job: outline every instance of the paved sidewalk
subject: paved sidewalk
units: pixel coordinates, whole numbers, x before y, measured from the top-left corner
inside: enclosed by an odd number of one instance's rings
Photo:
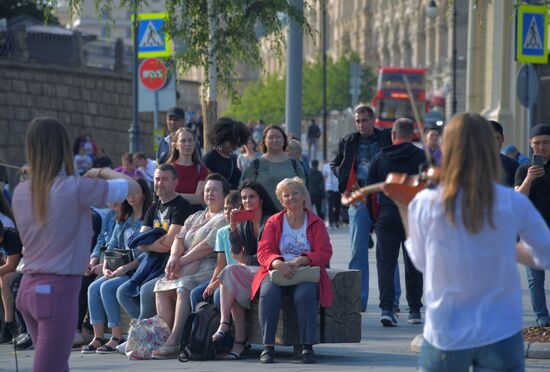
[[[411,325],[406,322],[406,312],[398,319],[399,326],[394,328],[383,328],[379,322],[378,295],[374,250],[369,250],[370,269],[370,295],[367,313],[363,313],[362,330],[362,342],[357,344],[333,344],[316,346],[317,364],[309,365],[290,361],[291,348],[276,348],[275,364],[268,366],[260,364],[258,360],[261,346],[255,344],[244,360],[227,362],[215,361],[181,363],[175,360],[161,361],[130,361],[120,354],[110,355],[83,355],[78,351],[72,352],[69,365],[73,371],[102,371],[131,372],[161,370],[171,371],[179,370],[198,371],[251,372],[259,370],[274,370],[297,371],[309,370],[326,371],[344,370],[349,371],[369,370],[376,371],[414,371],[418,356],[409,350],[409,344],[422,329],[421,325]],[[349,257],[349,239],[346,229],[330,232],[334,253],[331,266],[335,268],[346,268]],[[15,366],[13,350],[12,345],[0,345],[0,371],[15,371]],[[520,267],[523,286],[524,321],[526,325],[534,325],[534,320],[530,306],[524,270]],[[527,371],[550,371],[550,359],[526,359]],[[31,371],[33,351],[18,351],[19,371]],[[401,261],[402,287],[404,292],[404,270]],[[405,295],[403,291],[401,309],[405,312]]]

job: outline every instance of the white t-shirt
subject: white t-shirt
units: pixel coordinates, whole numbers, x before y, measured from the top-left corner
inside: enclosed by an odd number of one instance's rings
[[[280,252],[285,261],[289,261],[300,256],[304,253],[312,251],[307,237],[306,232],[308,220],[306,214],[304,219],[304,223],[299,229],[293,229],[288,223],[287,217],[285,213],[284,218],[282,235],[280,241]]]
[[[145,170],[144,171],[145,176],[147,181],[150,182],[154,181],[153,180],[155,171],[157,167],[157,162],[151,159],[147,159],[147,165]]]
[[[328,163],[325,163],[323,166],[322,173],[324,178],[325,186],[325,190],[328,191],[333,191],[337,192],[339,191],[338,186],[339,186],[337,177],[334,174]]]
[[[426,189],[419,193],[408,206],[409,238],[406,243],[407,251],[413,263],[424,274],[424,297],[426,305],[426,322],[424,328],[424,338],[435,347],[444,350],[457,350],[488,345],[508,338],[520,331],[522,327],[521,285],[516,258],[515,242],[518,235],[523,239],[539,267],[550,267],[550,230],[541,216],[526,196],[504,186],[496,185],[496,191],[493,218],[495,230],[487,222],[481,231],[474,235],[467,232],[462,224],[460,194],[457,203],[457,225],[453,226],[448,222],[442,203],[442,188]]]

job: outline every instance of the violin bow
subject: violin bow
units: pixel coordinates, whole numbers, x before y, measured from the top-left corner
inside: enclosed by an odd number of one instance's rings
[[[6,163],[0,162],[0,166],[4,166],[5,167],[14,169],[18,170],[22,168],[23,167],[13,165]]]
[[[421,140],[426,157],[426,158],[430,165],[435,165],[433,158],[430,153],[427,145],[427,141],[424,128],[424,124],[421,125],[420,115],[419,115],[415,100],[411,90],[408,78],[404,73],[403,78],[408,95],[410,103],[412,107],[413,113],[417,126],[419,133],[420,131]]]
[[[431,155],[428,149],[424,128],[421,124],[420,116],[416,104],[407,76],[403,73],[403,78],[413,112],[414,117],[421,137],[422,146],[429,164],[434,165],[433,157]],[[373,192],[379,192],[384,184],[384,182],[365,186],[355,191],[348,197],[342,195],[341,202],[345,205],[355,205],[359,201],[366,202],[366,195]]]

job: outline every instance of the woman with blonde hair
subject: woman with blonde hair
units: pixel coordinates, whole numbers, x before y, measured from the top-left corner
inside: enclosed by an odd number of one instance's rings
[[[179,129],[170,136],[171,140],[171,151],[167,163],[174,165],[178,174],[178,182],[175,191],[179,194],[191,204],[193,208],[193,212],[203,209],[204,202],[203,197],[205,182],[208,171],[202,161],[195,136],[189,128],[184,127]]]
[[[420,191],[408,207],[398,204],[408,237],[406,248],[415,267],[424,274],[424,296],[427,310],[423,344],[419,362],[422,371],[468,371],[471,365],[476,370],[524,370],[524,349],[521,330],[522,324],[521,284],[516,261],[532,266],[550,267],[550,232],[541,216],[525,196],[499,184],[502,172],[494,132],[489,122],[479,114],[464,113],[454,116],[447,125],[443,136],[441,176],[437,187]],[[523,243],[516,245],[518,235]]]
[[[78,298],[83,274],[87,268],[90,242],[92,237],[91,206],[102,207],[108,203],[122,202],[125,198],[142,191],[135,180],[106,168],[92,169],[86,173],[86,177],[75,177],[72,152],[67,133],[62,123],[55,119],[47,118],[35,118],[27,128],[25,143],[26,157],[30,167],[30,179],[16,186],[13,199],[13,210],[24,248],[25,264],[21,283],[16,302],[17,307],[22,314],[36,350],[33,365],[33,371],[69,371],[68,360],[72,345],[78,312]]]
[[[299,337],[302,348],[302,363],[315,363],[315,356],[312,345],[317,341],[317,315],[319,307],[329,307],[332,303],[332,286],[325,268],[329,264],[332,253],[330,238],[323,221],[306,207],[307,190],[302,179],[297,177],[283,179],[276,187],[276,194],[284,210],[270,217],[265,224],[257,250],[257,257],[260,267],[252,280],[250,300],[259,294],[259,319],[262,330],[264,349],[259,360],[263,363],[274,363],[274,345],[279,313],[285,292],[291,297],[295,307],[297,323],[299,327]],[[303,266],[318,266],[320,273],[320,279],[318,283],[304,281],[295,285],[280,286],[270,281],[269,270],[278,270],[285,278],[290,279],[296,275],[297,269]]]

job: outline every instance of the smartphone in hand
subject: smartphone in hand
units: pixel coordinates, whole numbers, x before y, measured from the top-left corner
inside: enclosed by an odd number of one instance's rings
[[[248,220],[253,220],[255,215],[254,211],[243,210],[239,210],[233,214],[233,221],[237,223],[242,222]]]
[[[544,167],[544,160],[543,155],[538,155],[534,154],[532,160],[533,165],[540,166],[540,167]]]

